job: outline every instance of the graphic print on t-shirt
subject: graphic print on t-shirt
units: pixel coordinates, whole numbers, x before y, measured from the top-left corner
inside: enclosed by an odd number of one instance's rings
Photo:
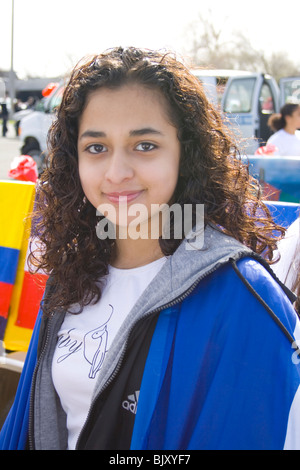
[[[107,320],[101,325],[85,334],[82,341],[75,340],[72,339],[71,332],[75,332],[75,328],[70,329],[66,334],[61,335],[58,341],[57,348],[61,349],[63,348],[67,348],[67,352],[65,352],[57,358],[57,363],[60,363],[65,360],[71,355],[80,351],[83,351],[83,355],[86,361],[91,365],[88,377],[94,379],[97,373],[102,367],[107,352],[108,336],[108,332],[107,325],[113,314],[114,310],[113,306],[109,303],[110,312]]]

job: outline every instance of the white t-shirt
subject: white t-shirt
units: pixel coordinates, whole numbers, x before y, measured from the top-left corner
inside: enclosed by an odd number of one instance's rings
[[[66,314],[64,321],[58,334],[58,340],[52,364],[52,376],[54,385],[59,396],[63,408],[67,415],[68,439],[68,449],[74,449],[80,432],[86,419],[91,402],[94,387],[107,353],[118,330],[139,297],[164,264],[167,258],[162,258],[147,265],[131,269],[121,269],[110,267],[105,286],[100,300],[96,305],[87,305],[80,314],[74,315],[70,313]]]
[[[281,256],[280,260],[276,264],[272,265],[272,269],[280,280],[290,289],[292,289],[292,287],[297,278],[299,266],[300,266],[300,217],[297,220],[293,222],[287,230],[284,238],[278,244],[278,250]],[[275,257],[278,255],[275,253]]]
[[[283,129],[281,129],[271,136],[268,140],[267,144],[273,144],[278,148],[278,152],[275,152],[274,155],[283,156],[300,156],[300,131],[296,131],[294,135],[287,132]]]

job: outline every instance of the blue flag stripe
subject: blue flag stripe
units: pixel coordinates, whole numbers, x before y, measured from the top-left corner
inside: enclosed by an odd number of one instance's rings
[[[12,248],[0,246],[0,282],[11,284],[14,284],[17,270],[19,256],[20,250]]]

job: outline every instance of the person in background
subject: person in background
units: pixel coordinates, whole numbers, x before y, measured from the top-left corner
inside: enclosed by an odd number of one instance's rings
[[[298,104],[288,103],[283,106],[278,114],[274,114],[269,118],[268,123],[269,126],[275,133],[268,139],[267,144],[272,144],[276,146],[277,150],[273,155],[284,156],[300,156],[300,105]]]
[[[21,100],[19,98],[14,104],[14,113],[17,113],[23,109]],[[17,137],[19,136],[19,132],[20,120],[16,120],[15,123],[14,128],[15,126],[15,132]]]
[[[49,164],[40,179],[32,224],[37,238],[37,251],[31,250],[29,263],[50,276],[42,305],[43,314],[32,337],[39,335],[37,353],[32,345],[28,357],[37,360],[32,378],[29,372],[32,362],[25,365],[18,392],[29,406],[24,413],[17,399],[0,434],[0,448],[61,449],[145,450],[234,449],[269,449],[300,448],[300,419],[299,404],[300,366],[293,359],[294,332],[300,326],[291,301],[275,278],[269,265],[259,254],[265,253],[270,262],[276,245],[274,230],[285,231],[275,223],[262,199],[257,182],[251,177],[235,143],[220,115],[209,102],[201,84],[188,68],[169,53],[132,48],[116,48],[83,60],[73,70],[49,136]],[[163,207],[168,211],[161,214],[157,207]]]
[[[7,122],[8,124],[9,113],[7,104],[7,100],[4,100],[1,104],[1,109],[0,116],[2,119],[2,136],[5,138],[8,130]]]

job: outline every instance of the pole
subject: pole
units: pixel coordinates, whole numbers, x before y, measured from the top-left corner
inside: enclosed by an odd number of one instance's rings
[[[14,63],[14,0],[12,0],[12,6],[11,27],[11,63],[9,77],[9,91],[11,108],[10,109],[10,116],[11,118],[14,112],[15,90],[15,84]]]

